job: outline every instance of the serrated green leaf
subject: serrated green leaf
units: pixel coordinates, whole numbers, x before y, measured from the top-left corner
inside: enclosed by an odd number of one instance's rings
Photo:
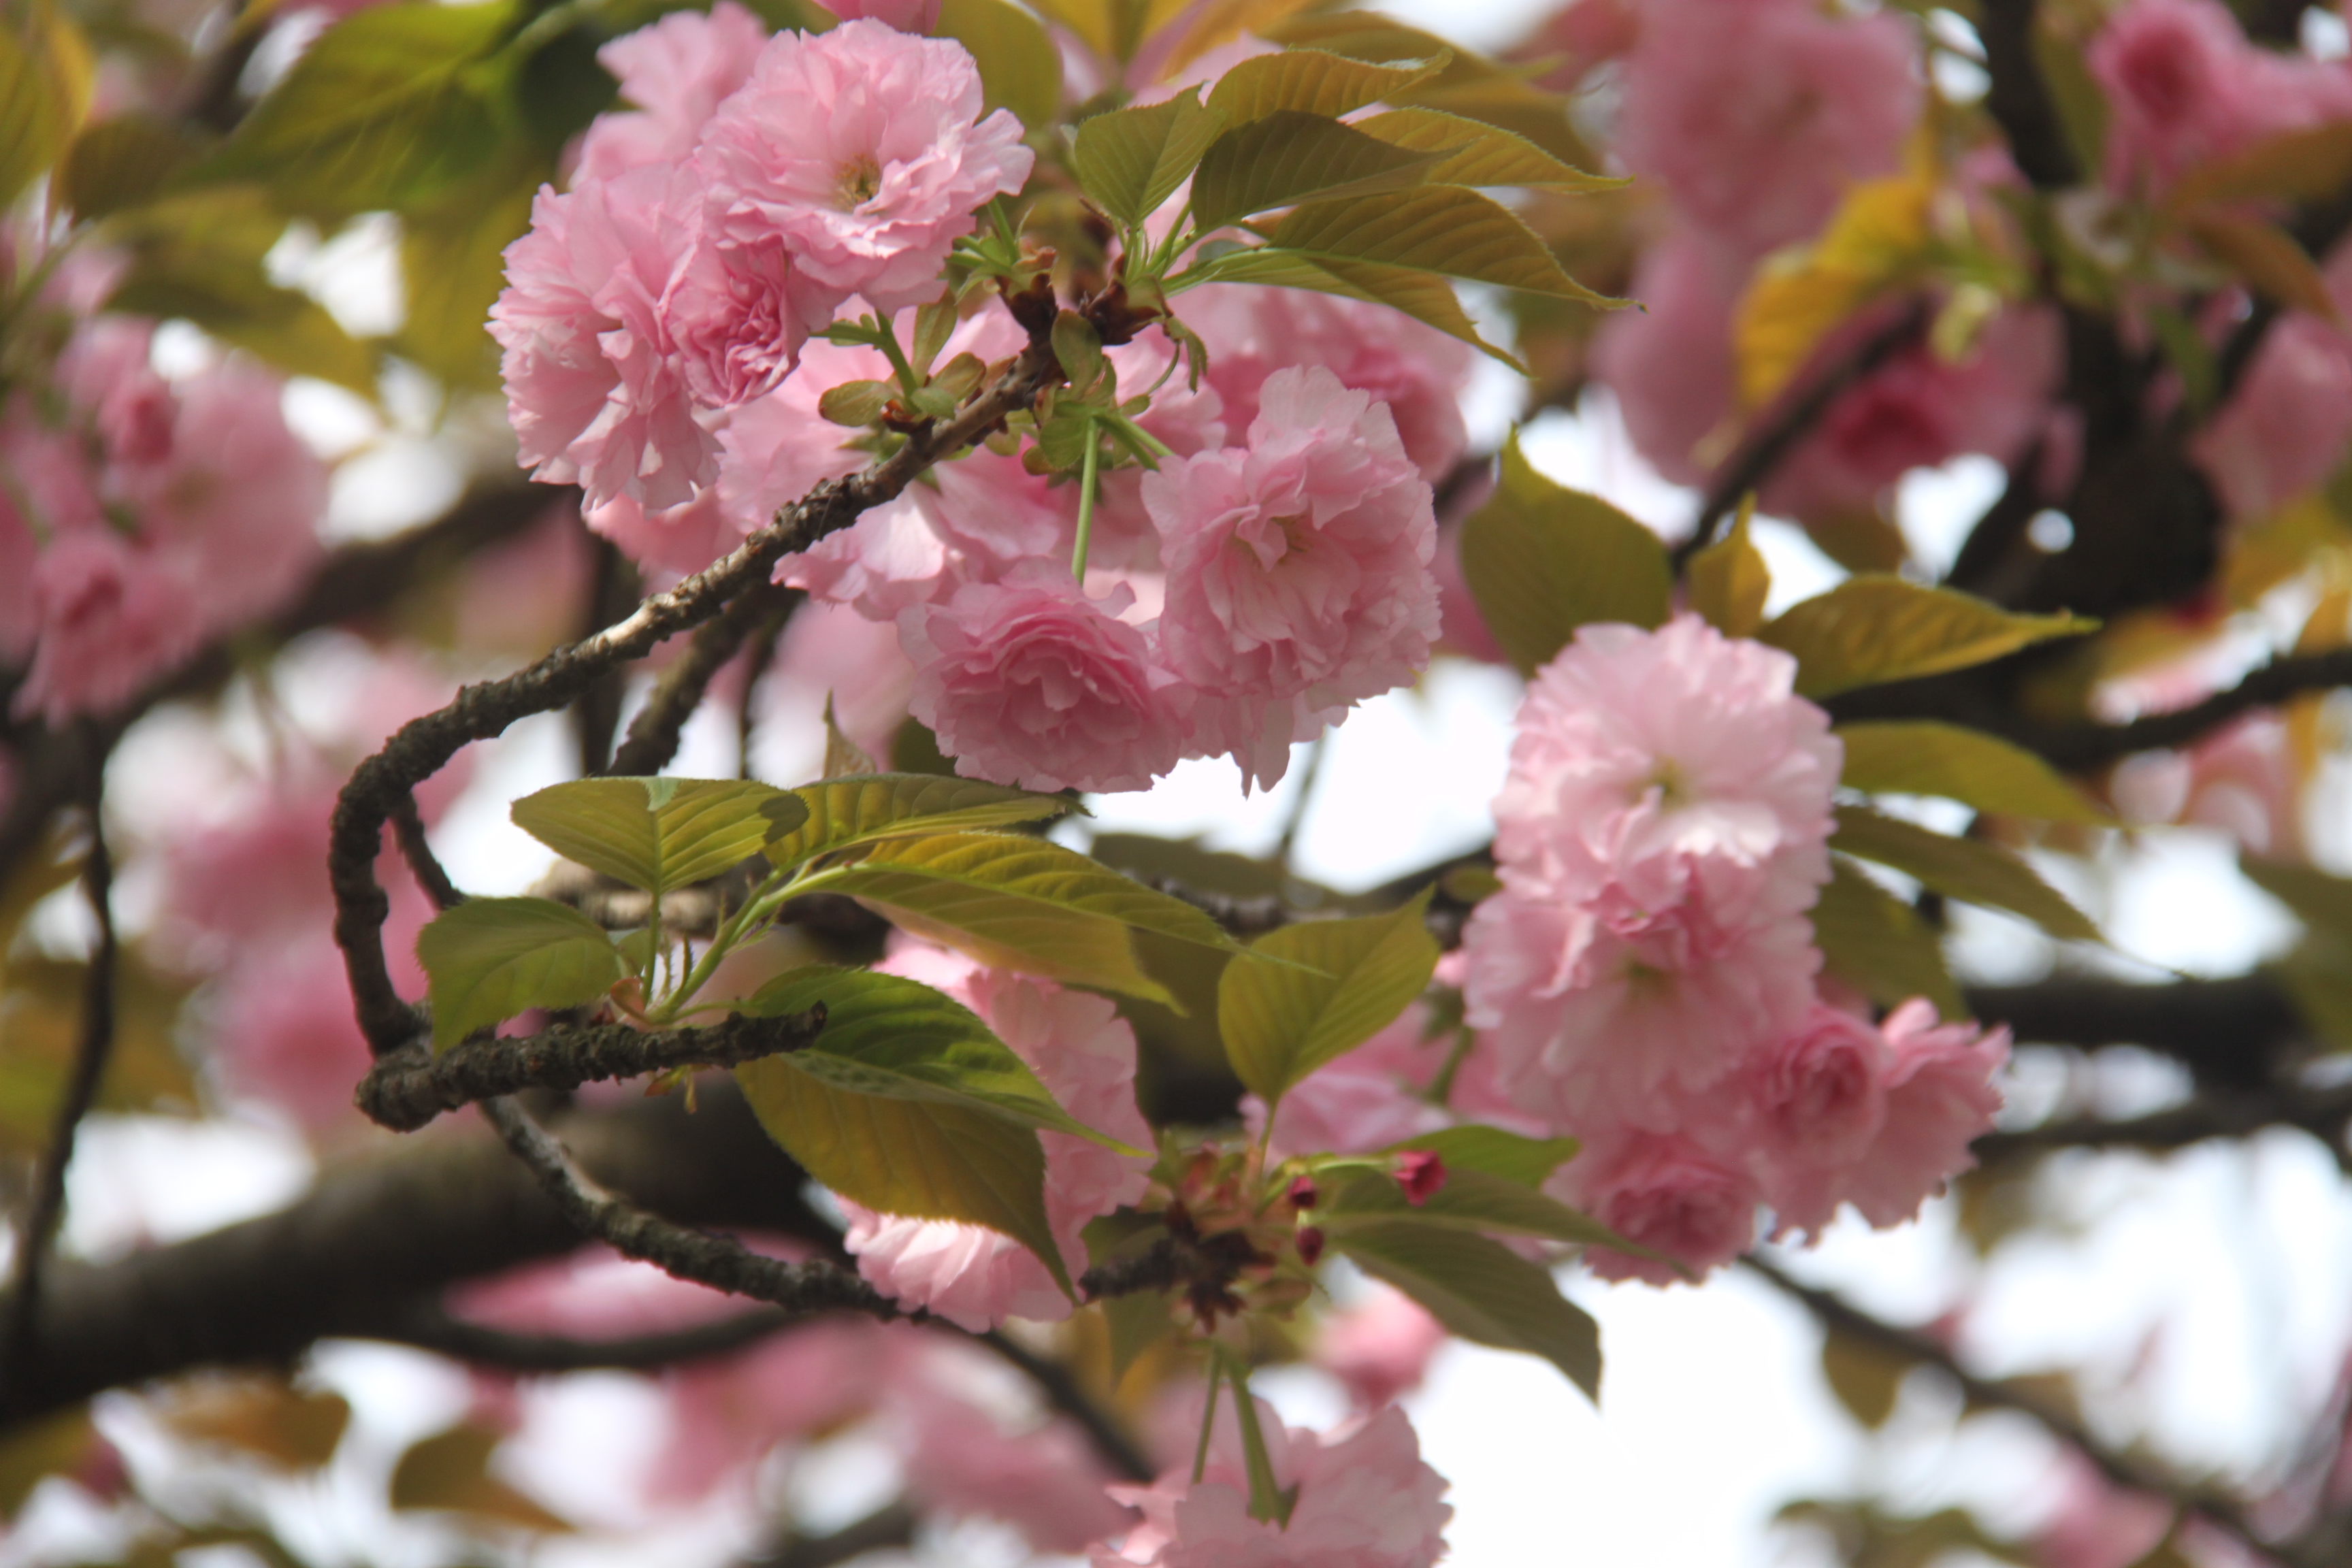
[[[1420,151],[1395,146],[1331,119],[1284,109],[1226,132],[1208,148],[1194,175],[1192,194],[1192,212],[1202,229],[1217,229],[1245,216],[1312,198],[1326,199],[1405,188],[1419,183],[1452,149]]]
[[[1948,672],[1999,658],[2033,643],[2093,631],[2099,623],[2068,614],[2019,615],[1953,590],[1922,586],[1892,575],[1867,574],[1852,577],[1825,593],[1795,605],[1755,633],[1758,640],[1790,652],[1800,661],[1796,689],[1807,697],[1822,697],[1854,688]]]
[[[1086,195],[1113,218],[1129,225],[1140,224],[1188,178],[1228,121],[1225,112],[1202,105],[1195,87],[1160,103],[1118,110],[1091,117],[1078,125],[1073,142],[1072,166]]]
[[[794,795],[754,781],[708,781],[656,777],[585,779],[551,785],[513,803],[509,813],[516,824],[558,854],[656,896],[718,874],[761,850],[771,833],[797,827],[805,817],[805,806]]]
[[[1065,1132],[1126,1154],[1145,1153],[1069,1116],[1025,1063],[975,1013],[929,985],[898,975],[826,965],[812,965],[790,972],[769,982],[735,1009],[750,1016],[791,1017],[822,1006],[826,1021],[816,1041],[794,1054],[795,1065],[837,1089],[889,1098],[923,1100],[991,1111],[1030,1128]]]
[[[1045,126],[1054,121],[1061,104],[1062,66],[1060,52],[1043,26],[1026,12],[1002,0],[940,0],[933,37],[956,39],[971,53],[982,82],[984,110],[1007,109],[1027,128]]]
[[[58,169],[55,186],[61,204],[87,221],[102,218],[152,198],[174,174],[198,156],[197,142],[179,121],[133,111],[84,127],[70,145]]]
[[[1438,1153],[1449,1172],[1477,1171],[1502,1177],[1528,1187],[1539,1186],[1581,1147],[1574,1138],[1536,1139],[1484,1125],[1464,1125],[1433,1131],[1391,1146],[1383,1153],[1422,1151]]]
[[[2023,817],[2095,825],[2112,825],[2113,819],[2041,758],[1995,736],[1934,721],[1849,722],[1835,731],[1844,748],[1843,784],[1866,792],[1936,795],[1956,800],[1982,811]]]
[[[1910,908],[1843,859],[1832,858],[1832,877],[1809,915],[1826,970],[1881,1005],[1893,1006],[1919,994],[1927,996],[1947,1018],[1965,1016],[1966,1007],[1945,964],[1937,936]]]
[[[2021,858],[1999,845],[1937,833],[1858,805],[1836,806],[1837,827],[1830,841],[1833,849],[1900,870],[1932,890],[1962,901],[2003,910],[2030,921],[2060,940],[2103,942],[2096,926]]]
[[[1514,132],[1475,120],[1427,108],[1395,109],[1349,123],[1360,132],[1399,147],[1445,154],[1426,174],[1426,183],[1436,184],[1538,187],[1578,194],[1622,188],[1628,179],[1593,175],[1572,166]]]
[[[1418,1205],[1410,1203],[1397,1181],[1385,1173],[1363,1172],[1337,1185],[1316,1208],[1315,1223],[1335,1240],[1361,1226],[1408,1217],[1420,1224],[1472,1231],[1539,1237],[1580,1246],[1602,1246],[1645,1257],[1649,1250],[1629,1241],[1598,1221],[1521,1182],[1478,1169],[1454,1169],[1449,1163],[1445,1181]]]
[[[1523,673],[1530,673],[1557,655],[1582,625],[1597,622],[1622,622],[1649,628],[1664,624],[1671,610],[1672,570],[1664,547],[1653,532],[1601,499],[1559,486],[1528,466],[1513,437],[1502,455],[1502,480],[1491,500],[1465,522],[1460,544],[1463,575],[1491,633]]]
[[[0,18],[0,209],[5,209],[34,179],[51,167],[66,152],[89,105],[93,64],[79,29],[45,0],[31,0],[19,12]]]
[[[805,820],[784,828],[772,823],[765,853],[777,868],[787,868],[816,856],[886,837],[1006,827],[1086,810],[1080,804],[1065,796],[1029,792],[956,777],[890,772],[830,780],[789,791],[806,809]]]
[[[1240,61],[1213,86],[1208,100],[1210,109],[1223,110],[1236,127],[1287,110],[1330,120],[1433,79],[1452,60],[1452,50],[1443,49],[1429,59],[1379,66],[1316,48],[1292,48]]]
[[[265,181],[277,199],[296,210],[340,214],[406,206],[446,188],[495,155],[503,141],[488,59],[512,31],[517,13],[511,0],[474,5],[390,5],[359,12],[325,32],[244,119],[226,144],[198,173],[207,178]]]
[[[734,1069],[748,1101],[768,1134],[815,1180],[846,1198],[879,1213],[976,1224],[1011,1237],[1034,1251],[1066,1292],[1071,1287],[1044,1206],[1044,1155],[1037,1133],[992,1110],[935,1100],[876,1095],[839,1087],[799,1065],[800,1052],[761,1058]]]
[[[1334,1245],[1366,1272],[1404,1291],[1454,1333],[1474,1342],[1534,1354],[1550,1362],[1597,1403],[1601,1365],[1598,1326],[1589,1315],[1562,1296],[1549,1272],[1492,1239],[1460,1229],[1404,1217],[1364,1224],[1334,1239]]]
[[[586,915],[568,906],[536,898],[479,898],[444,910],[418,934],[416,956],[427,973],[434,1049],[437,1052],[483,1028],[535,1007],[577,1007],[598,1000],[627,973],[609,934]]]
[[[1544,242],[1515,214],[1477,191],[1459,186],[1426,186],[1399,193],[1304,203],[1286,216],[1268,237],[1272,243],[1321,261],[1361,261],[1401,267],[1612,309],[1626,303],[1589,290],[1568,275]]]
[[[948,834],[884,841],[856,862],[823,872],[810,886],[857,898],[906,929],[961,951],[992,966],[1089,985],[1172,1005],[1175,998],[1137,963],[1129,927],[1221,952],[1241,951],[1209,916],[1050,842],[1010,836]]]
[[[1389,306],[1475,347],[1514,370],[1525,374],[1525,366],[1507,352],[1486,341],[1463,308],[1452,284],[1441,277],[1402,268],[1331,259],[1315,260],[1268,246],[1236,250],[1193,268],[1187,276],[1194,281],[1220,280],[1308,289]]]
[[[1426,929],[1427,889],[1391,913],[1359,919],[1300,921],[1267,933],[1250,944],[1252,952],[1291,960],[1292,965],[1230,963],[1220,977],[1217,1016],[1228,1058],[1243,1082],[1273,1106],[1293,1084],[1379,1033],[1426,990],[1440,952]]]
[[[1686,570],[1690,607],[1727,637],[1750,637],[1764,622],[1764,607],[1771,587],[1769,568],[1748,535],[1749,508],[1743,505],[1729,533],[1694,554]]]

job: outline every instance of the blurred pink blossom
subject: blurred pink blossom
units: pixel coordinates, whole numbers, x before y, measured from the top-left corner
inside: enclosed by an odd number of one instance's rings
[[[1008,1431],[990,1414],[925,1377],[902,1379],[895,1414],[905,1436],[903,1460],[908,1494],[924,1510],[962,1518],[993,1518],[1013,1524],[1040,1553],[1082,1553],[1089,1543],[1119,1533],[1134,1521],[1134,1511],[1111,1500],[1104,1489],[1112,1479],[1085,1431],[1065,1415],[1026,1430]]]
[[[1926,1199],[1941,1192],[1948,1178],[1975,1167],[1969,1144],[1990,1129],[2003,1097],[1990,1080],[2009,1058],[2010,1034],[2005,1025],[1987,1031],[1968,1021],[1939,1025],[1934,1005],[1916,998],[1892,1012],[1881,1026],[1894,1059],[1887,1077],[1885,1121],[1877,1137],[1848,1175],[1845,1194],[1870,1223],[1883,1227],[1912,1218]]]
[[[1549,1181],[1545,1190],[1595,1216],[1622,1236],[1701,1274],[1741,1254],[1753,1243],[1761,1189],[1740,1163],[1711,1152],[1688,1136],[1623,1128],[1594,1138]],[[1597,1276],[1611,1279],[1640,1279],[1656,1286],[1673,1284],[1680,1278],[1669,1263],[1602,1247],[1588,1248],[1584,1259]]]
[[[766,25],[735,0],[718,0],[707,13],[692,10],[672,11],[651,25],[604,44],[597,51],[599,62],[616,79],[621,97],[635,112],[613,111],[598,116],[582,138],[573,183],[608,178],[641,165],[680,163],[692,154],[702,131],[721,102],[745,82],[770,33]]]
[[[1360,1411],[1376,1411],[1420,1385],[1431,1359],[1447,1337],[1444,1327],[1412,1299],[1385,1285],[1373,1284],[1362,1302],[1326,1316],[1311,1354],[1312,1363],[1339,1379]]]

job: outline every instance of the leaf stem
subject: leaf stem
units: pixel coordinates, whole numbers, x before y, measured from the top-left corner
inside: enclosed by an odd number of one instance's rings
[[[1086,419],[1086,445],[1081,471],[1081,488],[1072,560],[1072,574],[1083,590],[1090,545],[1090,536],[1098,484],[1100,440],[1095,418],[1090,414]]]

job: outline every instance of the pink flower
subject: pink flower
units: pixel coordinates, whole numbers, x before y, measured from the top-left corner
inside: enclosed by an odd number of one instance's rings
[[[1864,1017],[1817,1002],[1801,1027],[1755,1052],[1713,1097],[1736,1129],[1725,1142],[1743,1148],[1783,1229],[1815,1232],[1829,1222],[1839,1202],[1839,1183],[1847,1169],[1864,1157],[1885,1127],[1887,1112],[1886,1079],[1894,1060],[1882,1034]]]
[[[1747,1171],[1684,1135],[1626,1130],[1594,1140],[1548,1183],[1545,1190],[1588,1213],[1622,1236],[1701,1274],[1742,1254],[1754,1242],[1760,1190]],[[1611,1279],[1640,1279],[1654,1285],[1673,1284],[1680,1278],[1668,1263],[1601,1247],[1589,1248],[1584,1259],[1597,1276]]]
[[[1986,1033],[1971,1023],[1938,1024],[1934,1006],[1923,999],[1913,999],[1889,1015],[1881,1027],[1895,1059],[1887,1076],[1885,1121],[1878,1136],[1848,1176],[1846,1195],[1871,1224],[1884,1227],[1912,1218],[1925,1200],[1941,1191],[1948,1178],[1976,1165],[1969,1144],[1989,1131],[2003,1099],[1990,1079],[2009,1057],[2010,1034],[2005,1026]]]
[[[1168,463],[1142,481],[1142,497],[1160,532],[1169,584],[1160,632],[1171,667],[1206,698],[1194,716],[1195,746],[1234,753],[1247,776],[1270,784],[1286,766],[1288,743],[1312,734],[1333,711],[1411,681],[1426,665],[1440,624],[1435,583],[1429,570],[1436,543],[1430,489],[1404,451],[1387,411],[1318,367],[1278,371],[1264,383],[1247,445]]]
[[[1454,1510],[1441,1500],[1447,1483],[1421,1459],[1416,1437],[1403,1412],[1393,1406],[1342,1426],[1328,1436],[1286,1426],[1262,1399],[1255,1403],[1278,1489],[1298,1488],[1287,1526],[1253,1520],[1237,1418],[1228,1402],[1221,1402],[1202,1480],[1192,1482],[1189,1464],[1171,1469],[1151,1487],[1113,1486],[1110,1496],[1140,1508],[1146,1519],[1118,1548],[1097,1544],[1091,1558],[1097,1568],[1430,1568],[1444,1552],[1443,1531]]]
[[[2232,519],[2243,522],[2264,520],[2323,484],[2352,441],[2352,334],[2304,312],[2289,312],[2271,327],[2230,401],[2191,438],[2190,451],[2217,489]],[[2328,256],[2323,275],[2340,310],[2352,304],[2352,247],[2344,247]]]
[[[1629,290],[1644,304],[1643,310],[1613,312],[1597,323],[1592,353],[1593,372],[1617,396],[1629,435],[1639,451],[1666,479],[1681,484],[1701,484],[1714,465],[1698,453],[1734,413],[1736,375],[1731,346],[1732,317],[1748,273],[1744,261],[1727,259],[1694,231],[1676,231],[1644,250]]]
[[[953,242],[971,231],[973,213],[992,196],[1019,191],[1034,162],[1017,119],[1002,109],[982,119],[982,86],[971,56],[958,42],[912,37],[877,21],[854,20],[819,37],[783,32],[768,41],[748,81],[712,118],[697,160],[708,178],[712,221],[731,246],[781,240],[798,271],[817,286],[799,299],[805,327],[822,328],[845,297],[855,294],[886,315],[940,297],[941,270]]]
[[[544,187],[534,201],[531,229],[507,249],[508,285],[490,313],[521,460],[543,482],[580,482],[593,509],[623,495],[650,509],[678,506],[716,478],[717,442],[704,420],[768,391],[793,367],[805,328],[793,258],[772,235],[720,248],[701,237],[699,184],[687,172],[653,164],[559,194]]]
[[[30,583],[40,635],[30,669],[13,703],[17,716],[38,712],[54,726],[78,713],[114,711],[152,680],[178,665],[202,644],[206,629],[198,600],[183,559],[140,548],[112,530],[79,530],[53,541],[39,555]]]
[[[608,178],[637,166],[681,162],[691,155],[707,122],[723,100],[744,83],[770,32],[763,22],[734,0],[717,0],[707,14],[689,10],[670,13],[651,25],[602,45],[597,59],[617,80],[622,97],[635,111],[600,114],[583,137],[572,183]]]
[[[1031,789],[1139,790],[1172,768],[1182,752],[1181,697],[1173,678],[1159,666],[1145,635],[1118,617],[1133,597],[1124,587],[1097,602],[1049,564],[996,584],[968,583],[941,604],[905,610],[898,618],[901,643],[917,669],[910,706],[965,774]]]
[[[1895,170],[1904,138],[1920,114],[1923,89],[1909,31],[1895,16],[1833,16],[1799,0],[1653,0],[1643,14],[1641,39],[1626,61],[1618,152],[1633,174],[1663,183],[1675,205],[1713,239],[1748,258],[1813,234],[1833,210],[1848,184]]]
[[[974,1009],[1078,1121],[1141,1149],[1153,1142],[1134,1101],[1135,1041],[1131,1028],[1103,998],[997,971],[979,970],[952,956],[910,947],[884,967],[939,986]],[[1039,1259],[1007,1236],[965,1224],[880,1215],[844,1201],[852,1221],[845,1240],[866,1279],[885,1292],[977,1332],[1012,1316],[1055,1321],[1068,1315],[1071,1307]],[[1122,1155],[1070,1133],[1041,1132],[1046,1157],[1045,1209],[1066,1266],[1074,1276],[1087,1265],[1081,1232],[1088,1222],[1141,1196],[1149,1183],[1150,1159]]]
[[[902,1346],[907,1331],[845,1315],[818,1320],[779,1334],[740,1355],[709,1360],[670,1370],[662,1380],[671,1401],[666,1442],[645,1479],[646,1492],[656,1501],[696,1503],[743,1473],[781,1442],[816,1437],[867,1412]]]
[[[1312,1353],[1312,1362],[1342,1382],[1359,1411],[1379,1410],[1421,1384],[1429,1361],[1445,1339],[1445,1329],[1427,1311],[1400,1291],[1376,1284],[1365,1302],[1326,1317]]]
[[[1009,1432],[992,1415],[970,1402],[935,1387],[936,1379],[908,1379],[899,1412],[907,1489],[923,1510],[964,1518],[993,1518],[1012,1523],[1040,1553],[1081,1553],[1090,1542],[1118,1533],[1134,1521],[1133,1511],[1112,1501],[1104,1489],[1112,1479],[1083,1430],[1065,1415],[1026,1431]]]
[[[1469,345],[1386,307],[1291,289],[1226,285],[1211,287],[1186,298],[1183,318],[1212,349],[1206,382],[1222,398],[1223,418],[1231,429],[1245,429],[1257,416],[1263,384],[1278,368],[1318,366],[1332,372],[1342,384],[1388,406],[1405,450],[1424,478],[1436,482],[1460,459],[1467,441],[1460,404],[1476,358]]]

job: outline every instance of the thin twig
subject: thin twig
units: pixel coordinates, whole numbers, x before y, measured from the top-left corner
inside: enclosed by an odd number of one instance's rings
[[[399,847],[413,874],[436,909],[447,910],[464,901],[466,895],[457,889],[432,849],[413,791],[395,802],[392,814],[392,824]]]
[[[93,768],[89,801],[89,839],[82,873],[83,893],[97,925],[97,940],[84,975],[81,1028],[65,1091],[58,1106],[19,1235],[16,1277],[0,1337],[0,1390],[10,1386],[36,1352],[38,1307],[47,1254],[65,1204],[67,1176],[80,1124],[97,1098],[111,1052],[115,1030],[114,984],[119,945],[110,910],[112,867],[100,816],[103,763]]]
[[[1317,735],[1310,745],[1304,763],[1297,790],[1273,852],[1273,859],[1286,874],[1290,869],[1294,846],[1307,814],[1330,739],[1328,729]]]
[[[774,662],[794,604],[772,618],[756,635],[745,658],[746,666],[736,704],[736,737],[738,744],[738,778],[752,778],[752,749],[757,722],[755,704],[761,684]]]
[[[1086,1391],[1069,1367],[1059,1362],[1034,1352],[998,1330],[974,1337],[1009,1363],[1027,1374],[1054,1405],[1085,1428],[1098,1453],[1125,1479],[1149,1484],[1159,1471],[1121,1423]]]
[[[744,1560],[738,1568],[831,1568],[868,1553],[912,1544],[919,1519],[914,1510],[904,1500],[891,1502],[863,1518],[821,1536],[789,1533],[772,1553]]]
[[[2311,1090],[2278,1089],[2254,1094],[2202,1093],[2181,1106],[2128,1119],[2071,1118],[2018,1130],[1989,1133],[1970,1145],[1979,1161],[1988,1164],[2003,1158],[2067,1148],[2171,1151],[2215,1138],[2242,1138],[2272,1126],[2294,1127],[2311,1133],[2342,1154],[2347,1122],[2352,1121],[2352,1086]]]
[[[550,1374],[596,1369],[650,1371],[735,1353],[801,1321],[793,1313],[765,1306],[710,1322],[667,1331],[597,1341],[499,1330],[457,1317],[436,1306],[422,1306],[395,1314],[369,1336],[387,1342],[404,1344],[476,1364],[520,1373]]]
[[[560,1025],[523,1037],[476,1037],[435,1057],[419,1042],[383,1056],[360,1082],[354,1099],[361,1110],[381,1125],[400,1132],[420,1129],[444,1112],[533,1088],[569,1090],[587,1082],[624,1079],[685,1067],[730,1067],[767,1056],[803,1049],[816,1039],[826,1020],[821,1007],[782,1019],[730,1016],[716,1025],[650,1032],[622,1024],[586,1026]]]
[[[578,644],[556,649],[515,676],[463,689],[452,703],[408,723],[356,770],[339,797],[331,838],[329,870],[337,907],[334,933],[345,961],[358,1019],[373,1050],[381,1055],[406,1042],[418,1030],[418,1015],[392,984],[381,936],[390,904],[373,872],[383,825],[399,797],[440,770],[465,744],[496,736],[525,716],[562,707],[611,670],[643,656],[666,638],[711,619],[747,589],[766,580],[776,562],[854,522],[863,512],[891,500],[932,463],[973,445],[1029,403],[1058,373],[1049,346],[1033,342],[990,389],[950,420],[918,432],[897,452],[856,475],[821,484],[719,563],[643,603],[625,619]]]
[[[2019,737],[2023,742],[2059,767],[2074,771],[2085,770],[2137,752],[2188,745],[2243,713],[2352,682],[2352,647],[2278,658],[2248,673],[2237,685],[2187,708],[2137,719],[2121,725],[2088,725]]]
[[[1980,1377],[1962,1367],[1949,1349],[1928,1336],[1890,1324],[1854,1307],[1834,1293],[1801,1283],[1761,1257],[1742,1258],[1742,1265],[1804,1306],[1830,1331],[1864,1342],[1901,1361],[1935,1366],[1956,1384],[1969,1405],[2012,1410],[2027,1415],[2076,1450],[2116,1485],[2166,1498],[2181,1510],[2201,1515],[2263,1556],[2278,1556],[2283,1550],[2258,1536],[2237,1500],[2168,1474],[2136,1455],[2120,1452],[2094,1435],[2080,1419],[2030,1387]],[[2283,1559],[2299,1568],[2320,1568],[2290,1552]]]
[[[686,649],[664,672],[643,708],[633,718],[623,743],[614,753],[606,772],[625,777],[656,773],[674,757],[685,724],[700,703],[712,679],[749,640],[772,625],[779,627],[801,595],[796,590],[759,584],[696,632]]]

